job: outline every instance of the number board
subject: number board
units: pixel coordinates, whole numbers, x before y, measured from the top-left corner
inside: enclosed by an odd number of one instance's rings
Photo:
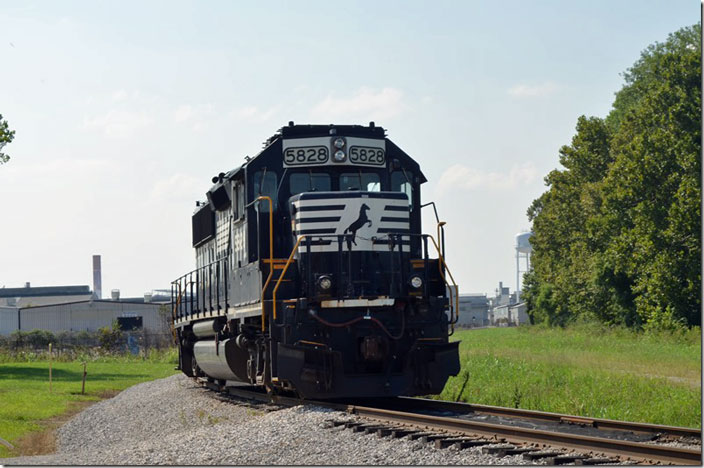
[[[385,165],[385,151],[380,148],[361,146],[351,146],[348,155],[349,161],[354,164],[365,164],[382,166]]]
[[[283,167],[322,166],[364,166],[378,167],[386,165],[385,140],[356,137],[347,137],[341,135],[327,137],[293,138],[283,140]],[[345,138],[346,144],[342,149],[348,157],[342,162],[335,162],[331,155],[338,149],[333,147],[332,142],[339,137]]]
[[[284,152],[284,166],[300,166],[321,165],[326,164],[329,160],[329,151],[327,147],[323,146],[304,146],[302,147],[288,147]]]

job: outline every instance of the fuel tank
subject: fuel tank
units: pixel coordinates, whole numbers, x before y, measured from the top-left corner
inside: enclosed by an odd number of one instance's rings
[[[234,339],[229,339],[217,342],[214,340],[202,340],[195,343],[193,349],[194,356],[199,367],[208,376],[216,379],[227,380],[231,380],[243,382],[249,382],[247,375],[246,365],[249,358],[249,353],[237,346]]]

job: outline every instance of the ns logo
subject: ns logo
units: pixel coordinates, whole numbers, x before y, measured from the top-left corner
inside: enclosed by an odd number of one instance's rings
[[[367,213],[370,209],[366,203],[362,203],[360,207],[359,214],[358,218],[353,222],[345,229],[344,234],[351,234],[346,236],[346,241],[348,250],[351,250],[351,244],[357,245],[356,240],[356,235],[357,231],[365,225],[372,226],[372,221],[368,217]]]

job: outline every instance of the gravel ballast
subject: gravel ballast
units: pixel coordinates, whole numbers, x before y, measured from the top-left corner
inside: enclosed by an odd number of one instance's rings
[[[74,417],[57,431],[57,454],[1,459],[0,463],[7,465],[28,464],[150,465],[155,464],[184,465],[428,465],[512,465],[531,464],[519,456],[498,457],[481,454],[481,448],[464,449],[436,449],[431,444],[403,439],[380,438],[373,434],[353,433],[340,427],[329,429],[327,422],[332,419],[356,419],[352,416],[318,407],[298,407],[279,409],[269,406],[223,401],[182,374],[137,385],[122,392],[115,397],[95,404]]]

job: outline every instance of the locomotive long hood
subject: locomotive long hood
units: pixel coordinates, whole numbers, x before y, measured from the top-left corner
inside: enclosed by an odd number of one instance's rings
[[[292,232],[294,236],[306,235],[310,239],[310,252],[335,252],[340,248],[339,242],[343,242],[343,249],[347,251],[389,251],[390,235],[398,234],[402,236],[403,251],[408,252],[410,248],[409,233],[409,204],[407,194],[396,192],[361,192],[308,192],[295,195],[289,199],[292,224]],[[301,242],[298,253],[307,253],[307,242]]]

